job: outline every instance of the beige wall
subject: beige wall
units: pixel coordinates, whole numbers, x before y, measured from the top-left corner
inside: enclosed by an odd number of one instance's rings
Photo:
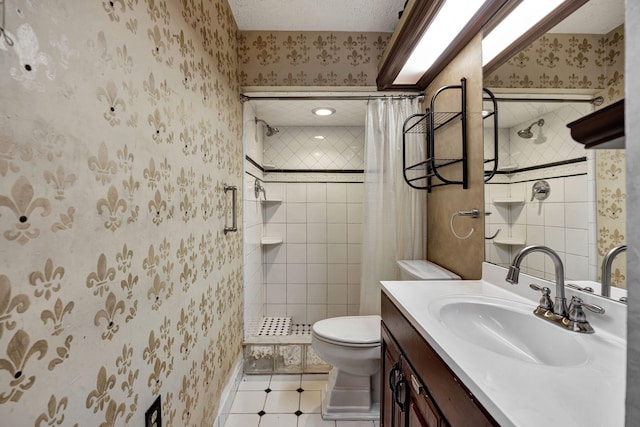
[[[51,425],[113,426],[144,425],[144,412],[158,394],[162,394],[164,426],[205,425],[215,420],[222,389],[241,350],[242,330],[241,233],[222,234],[229,198],[222,193],[223,183],[241,185],[241,113],[237,77],[236,26],[225,0],[195,1],[11,1],[7,3],[7,28],[14,43],[13,47],[0,40],[0,317],[0,424],[8,426]]]
[[[283,32],[245,31],[240,33],[238,47],[240,84],[244,87],[261,86],[374,86],[377,75],[377,65],[387,45],[390,33],[310,32]]]
[[[484,215],[476,219],[462,217],[456,218],[456,232],[463,237],[473,227],[475,231],[468,240],[458,240],[452,233],[449,226],[451,215],[457,211],[476,209],[483,211],[484,203],[482,109],[482,81],[481,36],[477,35],[429,86],[425,91],[427,103],[435,91],[442,86],[459,84],[461,77],[467,77],[467,93],[468,125],[467,144],[469,186],[466,190],[458,185],[452,185],[434,188],[427,197],[428,211],[427,251],[428,259],[458,274],[465,279],[477,279],[481,277],[481,270],[484,259]],[[436,143],[443,151],[447,146],[456,147],[461,145],[459,127],[452,127],[436,134]],[[442,110],[448,112],[447,103],[453,108],[458,108],[459,102],[456,92],[456,99],[443,99]],[[450,168],[444,172],[459,176],[459,172]]]

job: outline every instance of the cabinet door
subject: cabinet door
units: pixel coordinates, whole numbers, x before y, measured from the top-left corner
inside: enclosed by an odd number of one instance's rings
[[[409,427],[443,427],[447,425],[446,421],[444,420],[421,380],[412,368],[408,361],[403,359],[403,369],[409,391],[409,410],[408,421]]]
[[[406,398],[406,394],[408,390],[401,367],[401,354],[396,344],[383,327],[382,330],[382,345],[381,349],[382,353],[381,382],[381,427],[406,427],[406,418],[405,409],[400,399]]]

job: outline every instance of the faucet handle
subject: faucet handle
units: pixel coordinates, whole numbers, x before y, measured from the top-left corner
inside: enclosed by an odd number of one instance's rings
[[[570,311],[573,306],[574,309],[582,311],[581,308],[583,307],[589,309],[589,310],[598,314],[605,314],[605,309],[599,305],[587,303],[583,302],[583,300],[577,296],[573,296],[571,302],[570,307]],[[570,320],[577,320],[571,318],[571,311],[570,314]]]
[[[538,291],[542,293],[541,299],[539,301],[539,308],[546,310],[553,311],[553,303],[550,296],[550,288],[546,287],[542,287],[535,284],[530,284],[529,287],[534,290]]]
[[[605,311],[603,307],[594,304],[584,303],[581,298],[573,295],[569,309],[569,316],[567,326],[570,329],[577,332],[588,333],[594,333],[593,329],[587,320],[583,310],[583,307],[602,315]]]

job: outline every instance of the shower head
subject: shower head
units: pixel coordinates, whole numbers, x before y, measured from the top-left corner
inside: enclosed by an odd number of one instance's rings
[[[272,127],[265,121],[256,117],[255,118],[255,123],[261,122],[265,125],[266,129],[266,136],[269,137],[279,132],[279,129],[274,127]]]
[[[533,137],[533,133],[530,129],[535,125],[537,125],[541,127],[545,124],[544,119],[539,119],[539,120],[533,123],[528,127],[517,132],[520,137],[527,139],[529,139]]]

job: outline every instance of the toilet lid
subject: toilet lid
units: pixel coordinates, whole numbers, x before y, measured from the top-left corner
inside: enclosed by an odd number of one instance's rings
[[[381,339],[380,326],[381,318],[378,314],[368,316],[348,316],[329,318],[314,323],[312,327],[312,332],[319,338],[330,341],[347,344],[378,344]]]

